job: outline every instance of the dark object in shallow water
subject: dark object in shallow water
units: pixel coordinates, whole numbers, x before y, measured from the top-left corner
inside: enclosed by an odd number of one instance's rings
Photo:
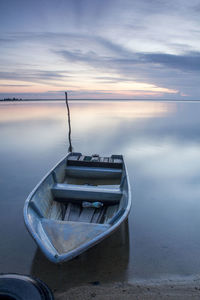
[[[119,226],[127,217],[129,213],[131,205],[131,199],[129,181],[126,167],[122,155],[113,155],[110,157],[88,156],[84,156],[80,153],[75,153],[71,152],[62,161],[47,174],[43,180],[39,183],[26,200],[24,208],[24,217],[25,223],[30,233],[40,248],[49,260],[56,263],[69,260],[96,244],[116,230]],[[98,203],[103,203],[98,207],[84,207],[83,202]]]
[[[15,274],[1,274],[0,277],[0,300],[51,300],[55,299],[51,291],[45,283],[38,279],[23,275]]]
[[[92,282],[89,283],[95,286],[100,285],[100,282],[98,281],[94,281]]]

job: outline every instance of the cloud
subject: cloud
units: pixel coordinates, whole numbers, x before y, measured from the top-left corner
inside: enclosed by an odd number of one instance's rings
[[[105,83],[108,82],[129,81],[134,80],[138,82],[142,80],[153,84],[162,85],[173,88],[178,85],[179,90],[182,85],[181,83],[186,81],[191,83],[192,86],[198,82],[198,74],[200,70],[200,52],[189,51],[182,55],[176,55],[164,53],[146,53],[132,52],[124,47],[107,41],[101,38],[99,40],[96,36],[95,40],[102,46],[107,50],[112,51],[107,55],[102,55],[102,52],[96,52],[99,50],[87,51],[78,50],[74,51],[64,50],[55,52],[64,58],[66,62],[77,63],[77,64],[82,63],[97,70],[102,70],[112,72],[114,76],[111,75],[103,78]],[[102,76],[95,78],[102,81]],[[188,78],[188,74],[190,74],[190,78]]]
[[[70,78],[70,75],[66,75],[64,72],[60,71],[44,71],[46,70],[41,71],[32,69],[28,70],[29,69],[21,69],[20,72],[16,70],[11,72],[1,71],[0,72],[0,80],[13,80],[29,82],[43,82],[43,81],[47,82],[57,80]]]
[[[188,71],[195,71],[199,72],[200,70],[200,52],[190,52],[183,55],[176,55],[161,53],[156,53],[146,54],[140,55],[141,59],[148,63],[159,64],[160,64],[169,68],[175,69],[187,72]]]
[[[75,62],[82,62],[90,64],[95,66],[95,67],[99,65],[103,67],[108,64],[111,65],[116,66],[116,65],[125,67],[130,66],[149,64],[154,65],[158,70],[158,65],[160,65],[171,69],[175,69],[187,72],[188,71],[200,71],[200,52],[189,51],[182,55],[176,55],[165,53],[148,53],[132,52],[125,48],[119,45],[110,42],[105,39],[99,38],[101,39],[96,38],[100,44],[109,50],[113,51],[113,57],[112,54],[109,56],[102,55],[94,51],[86,51],[86,52],[79,50],[72,51],[66,50],[60,50],[55,52],[63,57],[68,61]]]

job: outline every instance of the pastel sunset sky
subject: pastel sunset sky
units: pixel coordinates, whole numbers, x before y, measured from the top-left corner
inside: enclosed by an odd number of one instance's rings
[[[200,0],[192,0],[96,0],[0,0],[0,98],[8,97],[37,98],[47,99],[52,98],[60,99],[64,97],[63,91],[69,91],[70,98],[135,99],[200,99]]]

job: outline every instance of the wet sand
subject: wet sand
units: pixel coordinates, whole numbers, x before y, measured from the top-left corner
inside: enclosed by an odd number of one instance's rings
[[[54,295],[56,300],[87,300],[91,299],[100,300],[127,300],[131,299],[140,300],[159,300],[168,299],[181,300],[200,299],[200,280],[182,281],[155,282],[151,283],[140,283],[130,284],[124,283],[102,284],[98,282],[94,282],[90,284],[77,287],[71,288],[65,291],[55,291]]]

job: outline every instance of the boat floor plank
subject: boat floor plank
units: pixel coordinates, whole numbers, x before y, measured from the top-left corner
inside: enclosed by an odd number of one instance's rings
[[[69,219],[69,218],[71,207],[72,204],[70,203],[68,203],[66,210],[65,215],[63,219],[64,221],[68,221]]]
[[[91,208],[91,207],[89,208],[83,208],[80,215],[79,220],[79,222],[86,222],[90,223],[94,214],[95,210],[95,208]]]
[[[54,201],[53,201],[49,214],[49,218],[51,219],[55,219],[57,220],[62,219],[62,207],[58,202]]]
[[[105,214],[104,223],[108,223],[109,221],[117,211],[118,210],[118,206],[120,205],[110,205],[112,206],[108,206]]]
[[[95,211],[91,220],[91,223],[97,223],[99,216],[100,215],[102,210],[103,210],[103,207],[100,208],[96,209],[95,210]]]
[[[104,215],[106,210],[106,207],[102,207],[101,212],[100,211],[99,215],[97,219],[97,223],[103,223],[104,219]]]
[[[71,203],[71,207],[68,220],[71,221],[78,221],[80,215],[81,209],[80,205],[79,204]]]

